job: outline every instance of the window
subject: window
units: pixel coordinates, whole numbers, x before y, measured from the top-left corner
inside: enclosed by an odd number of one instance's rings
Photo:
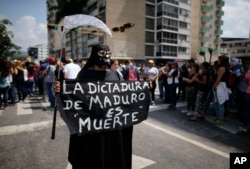
[[[176,18],[178,18],[178,8],[167,4],[160,4],[162,5],[158,5],[158,10],[157,14],[158,16],[165,15]]]
[[[179,2],[187,4],[189,4],[189,0],[179,0]]]
[[[179,35],[179,40],[183,40],[187,41],[187,35],[182,35],[184,34],[180,35],[182,34]]]
[[[148,2],[155,3],[155,0],[145,0]]]
[[[159,53],[157,53],[163,56],[177,56],[177,47],[176,46],[172,46],[164,45],[162,46],[161,47],[162,51]]]
[[[188,23],[180,21],[179,23],[179,27],[182,28],[187,29],[188,27]]]
[[[155,16],[155,7],[151,5],[148,5],[147,3],[146,8],[146,15],[149,16]]]
[[[179,10],[179,14],[184,16],[187,17],[189,16],[189,11],[185,9],[180,8]]]
[[[164,18],[163,19],[163,28],[166,29],[171,30],[178,31],[178,21],[172,19]]]
[[[145,34],[146,37],[145,38],[146,42],[150,43],[154,43],[154,32],[146,32],[146,36]]]
[[[187,53],[187,48],[185,47],[179,47],[178,52],[185,53]]]
[[[148,45],[146,45],[145,48],[145,55],[148,56],[154,56],[154,46]]]
[[[152,19],[146,18],[146,29],[149,29],[154,30],[154,19]]]
[[[166,43],[170,43],[177,44],[177,35],[176,33],[164,32],[158,32],[157,35],[157,40],[160,42]]]

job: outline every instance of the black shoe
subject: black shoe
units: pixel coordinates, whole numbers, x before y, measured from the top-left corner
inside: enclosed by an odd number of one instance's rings
[[[175,110],[177,108],[174,106],[170,106],[172,107],[168,107],[167,110]]]
[[[172,108],[173,106],[174,105],[169,105],[168,108]]]

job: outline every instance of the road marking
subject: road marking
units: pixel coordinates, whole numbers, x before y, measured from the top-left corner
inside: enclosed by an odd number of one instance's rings
[[[52,127],[52,120],[48,120],[50,121],[35,122],[37,123],[25,124],[15,125],[0,127],[0,136],[7,135],[11,135],[20,133],[25,132],[30,132],[38,130],[42,130],[43,129]],[[56,121],[56,126],[61,126],[66,124],[60,119]]]
[[[146,158],[140,156],[134,155],[132,155],[132,169],[141,169],[153,164],[157,163],[156,162]]]
[[[142,169],[148,166],[156,163],[156,162],[146,158],[141,157],[136,155],[132,155],[132,169]],[[69,164],[68,162],[67,167],[66,169],[72,169],[72,167],[70,163]]]
[[[153,128],[165,133],[173,136],[177,138],[192,144],[197,146],[201,148],[216,154],[225,158],[229,158],[229,154],[218,150],[212,147],[206,145],[194,140],[188,138],[171,131],[158,126],[146,121],[144,121],[143,124],[145,124]]]
[[[17,105],[17,115],[27,115],[32,114],[32,108],[29,100],[27,99],[23,102],[19,102]]]

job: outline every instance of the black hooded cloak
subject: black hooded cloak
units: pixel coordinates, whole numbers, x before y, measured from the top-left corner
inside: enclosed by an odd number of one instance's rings
[[[129,127],[123,129],[111,131],[107,131],[79,136],[75,134],[70,135],[70,139],[68,159],[72,165],[73,169],[131,169],[132,157],[132,139],[133,127]],[[102,50],[109,51],[109,46],[105,45],[98,44],[93,46],[91,55],[85,66],[83,68],[79,73],[77,79],[84,79],[92,81],[115,80],[119,80],[118,74],[113,71],[97,71],[92,68],[101,60],[99,60],[98,51]],[[102,64],[107,64],[107,59],[104,63]]]

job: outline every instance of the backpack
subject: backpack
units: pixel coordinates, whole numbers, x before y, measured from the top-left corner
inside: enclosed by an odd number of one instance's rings
[[[137,72],[136,74],[135,68],[128,68],[128,72],[126,80],[133,81],[137,81],[138,79]]]

